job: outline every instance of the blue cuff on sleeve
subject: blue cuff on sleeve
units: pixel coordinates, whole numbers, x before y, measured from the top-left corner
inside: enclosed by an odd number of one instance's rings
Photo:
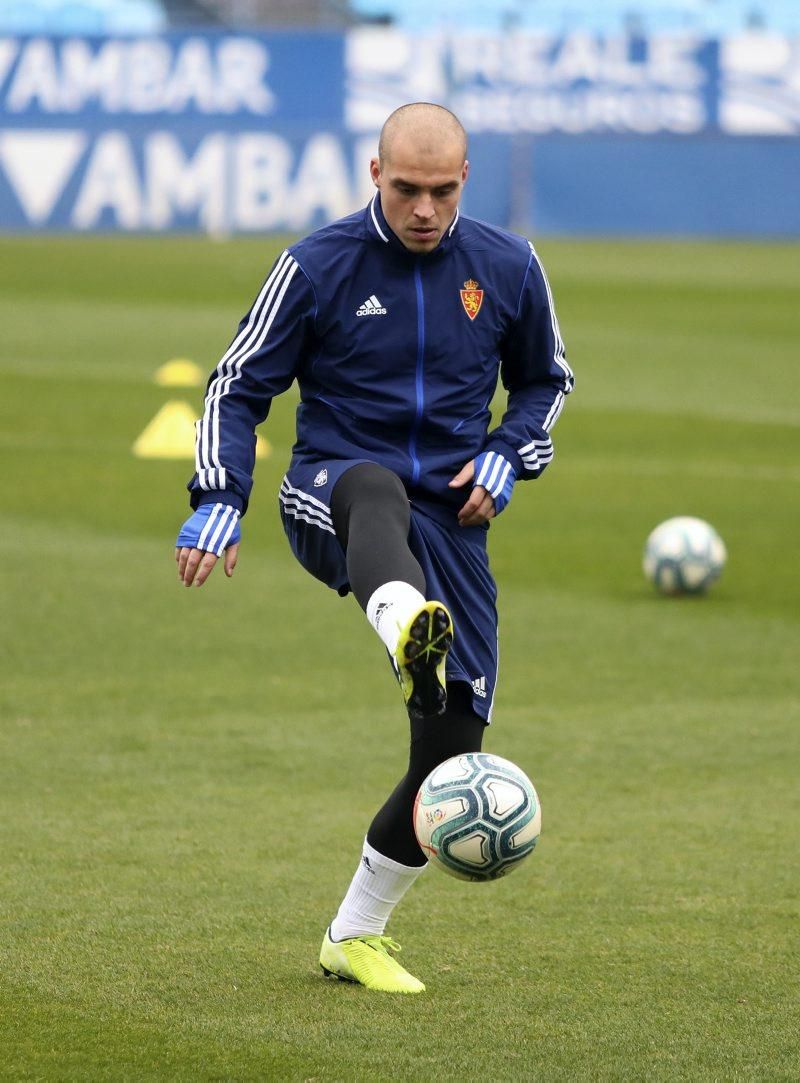
[[[218,502],[214,504],[202,504],[183,525],[176,540],[176,548],[195,548],[221,556],[228,547],[239,542],[241,537],[239,522],[240,518],[240,511],[229,504]]]
[[[500,514],[510,501],[516,477],[512,464],[502,455],[494,450],[478,454],[475,459],[475,475],[473,481],[473,486],[479,485],[486,489],[494,501],[496,515]]]

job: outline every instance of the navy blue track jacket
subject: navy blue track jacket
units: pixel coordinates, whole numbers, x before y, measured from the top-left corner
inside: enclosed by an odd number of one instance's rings
[[[479,451],[497,450],[511,462],[518,478],[537,478],[554,455],[550,432],[573,385],[547,279],[533,246],[526,239],[458,214],[434,251],[421,255],[408,251],[387,226],[378,193],[365,209],[318,230],[282,253],[208,384],[203,418],[197,423],[196,473],[189,485],[192,507],[223,499],[245,512],[252,487],[256,426],[266,418],[272,399],[297,379],[300,392],[293,462],[324,462],[331,459],[368,459],[393,470],[403,481],[411,498],[439,519],[453,524],[466,492],[448,489],[448,483]],[[501,424],[488,433],[491,404],[499,373],[509,396]]]

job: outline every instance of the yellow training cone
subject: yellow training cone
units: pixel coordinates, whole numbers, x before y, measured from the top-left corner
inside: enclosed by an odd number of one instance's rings
[[[188,359],[174,359],[167,362],[156,371],[154,379],[156,384],[163,387],[197,387],[202,386],[204,379],[203,372],[197,364]]]
[[[196,412],[187,402],[172,401],[165,404],[146,427],[133,445],[133,454],[139,458],[158,459],[194,459],[195,431]]]
[[[149,459],[193,460],[195,456],[195,427],[196,413],[188,403],[174,400],[165,404],[146,427],[133,445],[133,452],[136,457]],[[267,440],[258,434],[256,442],[256,459],[267,458],[272,448]]]

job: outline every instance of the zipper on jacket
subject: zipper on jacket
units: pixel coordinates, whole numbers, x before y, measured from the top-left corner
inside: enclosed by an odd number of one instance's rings
[[[424,411],[424,357],[425,335],[424,300],[420,263],[417,259],[414,270],[414,276],[417,304],[417,356],[415,376],[415,399],[416,405],[414,421],[409,438],[408,448],[412,466],[411,482],[415,485],[419,482],[421,470],[420,464],[417,454],[417,439]]]

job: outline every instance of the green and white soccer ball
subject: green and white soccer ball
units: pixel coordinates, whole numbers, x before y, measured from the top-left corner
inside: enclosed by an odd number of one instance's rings
[[[416,797],[413,814],[415,834],[420,845],[432,864],[457,878],[472,881],[494,880],[514,870],[535,848],[541,830],[541,807],[535,788],[525,773],[512,762],[489,753],[465,753],[449,759],[435,768],[424,781]]]
[[[727,558],[726,548],[718,533],[706,522],[698,518],[682,516],[668,519],[655,528],[647,539],[643,559],[644,573],[660,592],[667,595],[698,594],[705,591],[719,578]]]

